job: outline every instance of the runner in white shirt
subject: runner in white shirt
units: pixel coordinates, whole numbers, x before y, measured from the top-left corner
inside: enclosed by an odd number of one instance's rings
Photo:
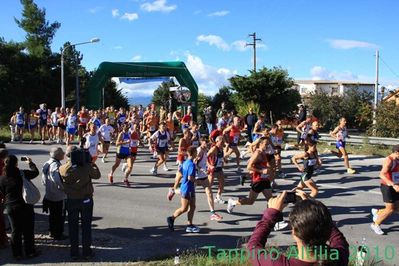
[[[105,120],[105,124],[102,125],[99,129],[102,139],[102,154],[103,152],[102,162],[105,163],[105,159],[108,153],[109,148],[112,136],[114,132],[114,128],[110,125],[110,121],[109,118],[106,118]]]
[[[96,159],[97,161],[98,153],[98,147],[100,140],[99,133],[98,133],[96,125],[93,123],[89,123],[89,132],[84,135],[83,137],[87,138],[86,139],[84,146],[84,148],[88,150],[92,158],[92,162],[95,163]]]

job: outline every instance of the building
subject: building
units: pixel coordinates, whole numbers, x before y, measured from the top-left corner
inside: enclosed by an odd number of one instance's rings
[[[385,102],[395,101],[396,105],[399,105],[399,89],[398,87],[395,91],[391,91],[388,96],[384,97],[383,100]]]
[[[375,83],[369,83],[354,81],[347,81],[325,80],[296,80],[295,83],[294,88],[298,90],[302,98],[306,98],[315,93],[326,93],[330,95],[335,95],[344,96],[345,92],[351,89],[355,89],[359,91],[374,94],[374,89]]]

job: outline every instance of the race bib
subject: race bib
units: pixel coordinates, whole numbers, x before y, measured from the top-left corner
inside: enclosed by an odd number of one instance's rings
[[[262,179],[268,179],[269,178],[269,174],[261,174],[260,177]]]
[[[316,165],[316,159],[309,159],[308,162],[308,166],[312,166]]]
[[[240,137],[237,135],[235,135],[233,139],[233,143],[236,144],[238,144],[239,140]]]
[[[192,144],[193,147],[198,147],[199,145],[199,141],[193,141]]]
[[[137,147],[138,141],[136,140],[131,140],[130,145],[130,147]]]
[[[158,143],[159,147],[163,147],[162,148],[166,146],[167,142],[167,140],[159,140],[159,145]]]
[[[217,161],[216,167],[218,168],[223,166],[223,158],[218,158]]]
[[[46,114],[42,114],[42,119],[45,120],[47,119],[47,115]]]
[[[16,120],[17,124],[23,124],[24,122],[25,121],[21,118],[17,118],[17,122]]]
[[[399,172],[392,172],[392,180],[394,184],[399,184]]]

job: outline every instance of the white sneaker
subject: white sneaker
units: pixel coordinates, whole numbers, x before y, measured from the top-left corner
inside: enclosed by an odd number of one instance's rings
[[[155,159],[157,158],[157,152],[154,152],[152,158]]]
[[[156,175],[157,175],[157,169],[156,169],[153,167],[150,171],[151,174]]]
[[[370,226],[373,231],[377,234],[379,235],[383,235],[384,233],[380,227],[381,226],[374,224],[376,223],[372,223]]]
[[[29,144],[32,144],[33,142],[33,140],[30,140]]]
[[[378,209],[372,208],[371,211],[371,213],[373,217],[372,217],[374,224],[378,218],[378,214],[376,213],[378,213]]]
[[[123,163],[122,166],[121,170],[122,170],[123,173],[125,173],[127,168],[127,163]]]
[[[288,223],[284,221],[279,221],[281,222],[277,222],[274,227],[274,231],[277,231],[285,229],[288,225]]]
[[[169,171],[170,170],[165,164],[163,168],[164,170],[165,171]]]
[[[228,213],[232,213],[233,210],[236,205],[235,201],[231,198],[228,200],[227,211]]]
[[[216,197],[214,200],[215,203],[221,204],[225,204],[226,203],[223,199]]]
[[[102,163],[105,163],[105,158],[104,157],[101,159]]]
[[[196,226],[192,225],[191,226],[187,226],[186,228],[186,232],[189,233],[198,233],[200,232],[200,228]]]

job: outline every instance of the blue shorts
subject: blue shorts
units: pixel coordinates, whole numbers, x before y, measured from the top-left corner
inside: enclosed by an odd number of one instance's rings
[[[31,130],[32,130],[37,128],[37,124],[33,125],[28,125],[28,129]]]
[[[344,148],[345,148],[345,142],[341,141],[337,141],[336,143],[336,147],[337,149]]]
[[[195,191],[180,191],[181,197],[185,199],[189,200],[193,198],[195,198]]]
[[[39,120],[39,126],[42,127],[46,126],[47,124],[47,120]]]
[[[17,124],[17,127],[20,128],[24,128],[24,124]]]
[[[67,128],[67,133],[71,135],[75,135],[76,133],[76,128]]]

